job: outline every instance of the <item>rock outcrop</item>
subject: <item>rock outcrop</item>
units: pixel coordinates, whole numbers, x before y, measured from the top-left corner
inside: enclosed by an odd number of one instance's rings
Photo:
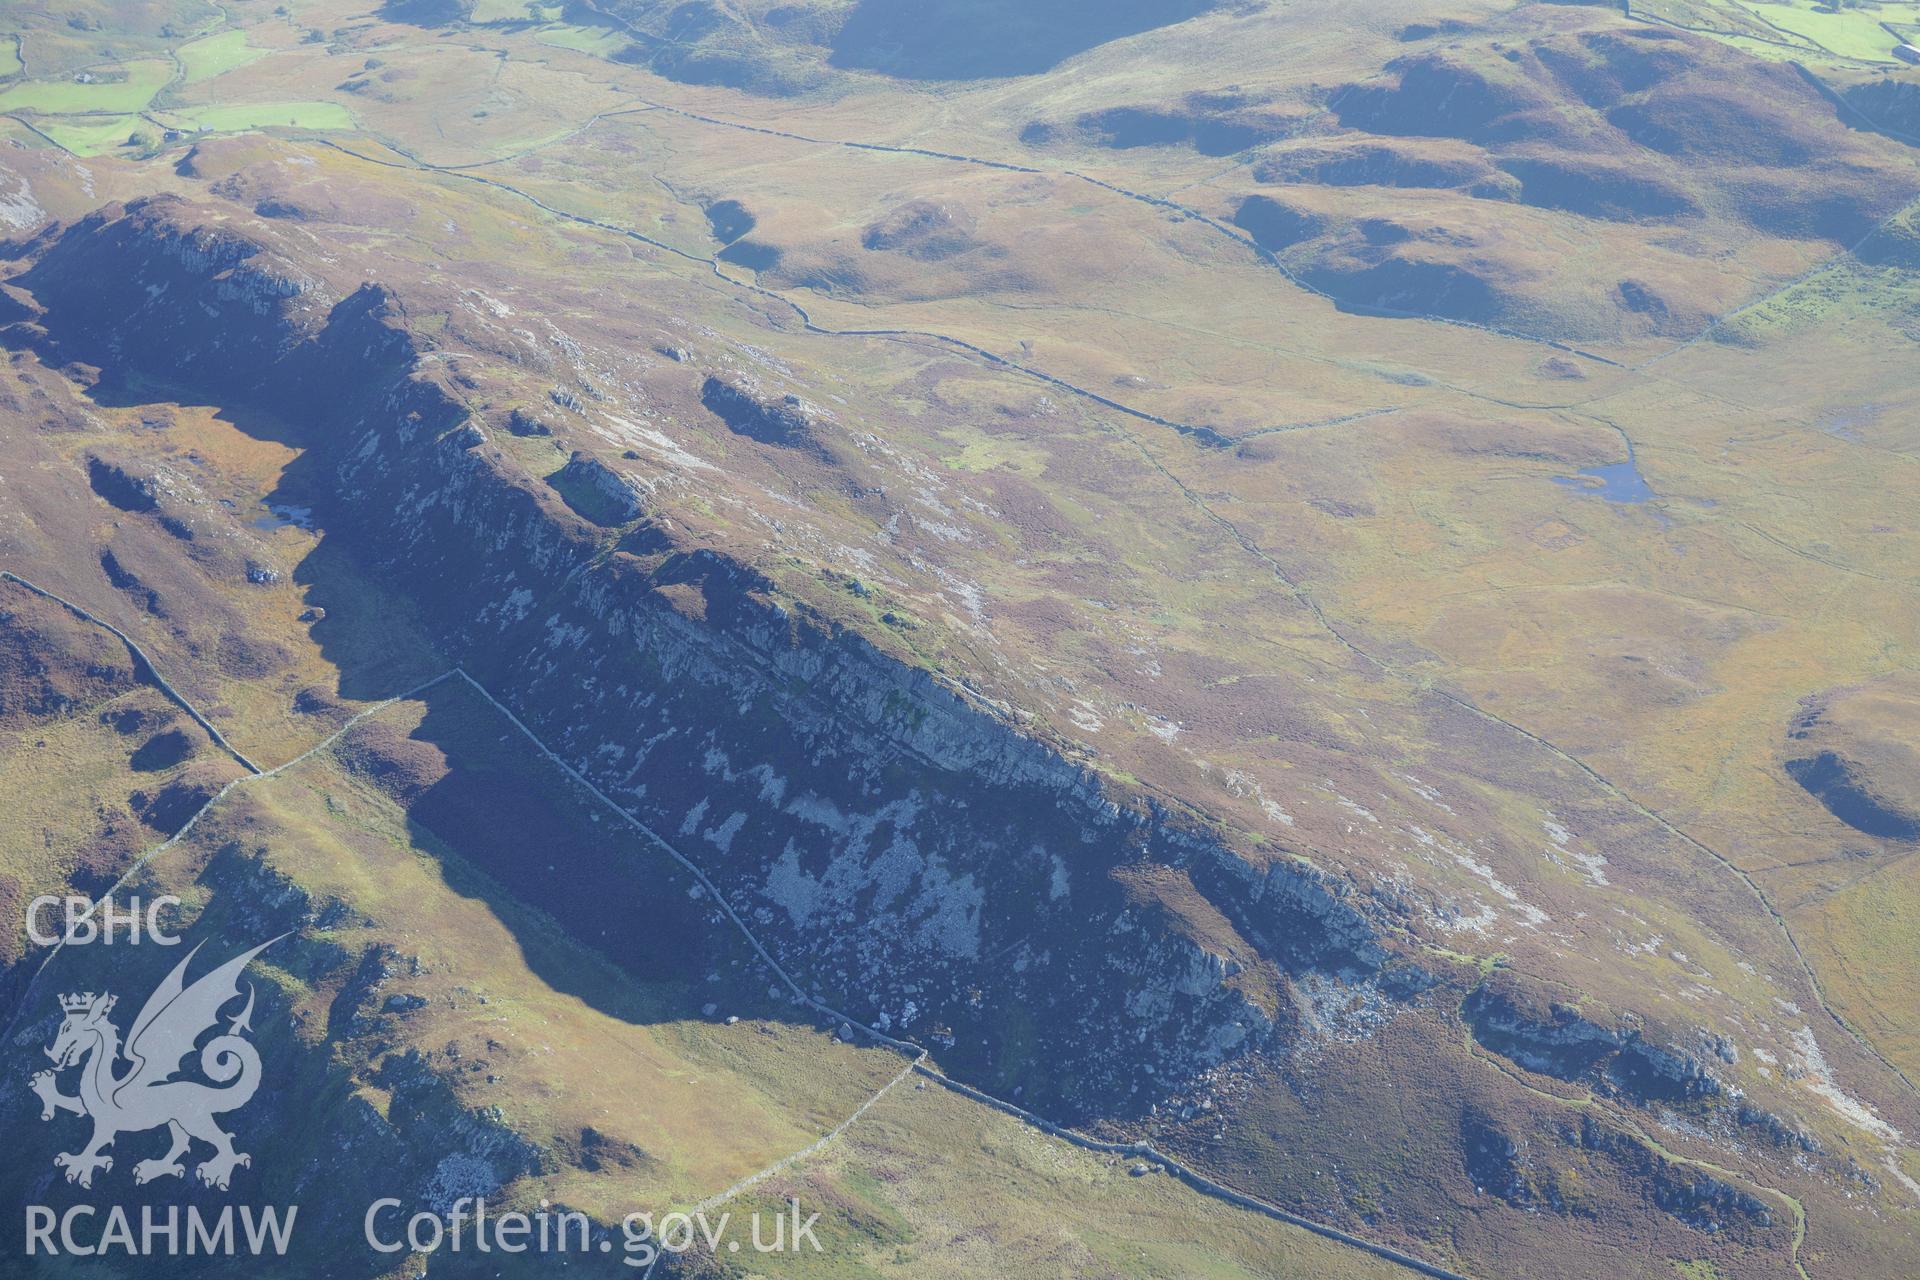
[[[272,403],[297,421],[341,511],[316,518],[372,569],[405,586],[442,645],[618,803],[705,868],[764,942],[819,995],[883,1028],[917,1037],[943,1027],[952,1068],[1063,1116],[1126,1112],[1182,1078],[1283,1034],[1295,1017],[1294,982],[1368,980],[1389,956],[1351,890],[1285,858],[1254,868],[1194,820],[1124,795],[984,705],[788,603],[750,567],[707,548],[678,546],[658,528],[633,548],[602,555],[595,526],[632,521],[646,509],[633,477],[580,453],[544,483],[456,429],[469,419],[440,362],[424,362],[391,294],[367,285],[321,311],[318,288],[280,298],[279,320],[236,326],[258,337],[261,361],[174,359],[180,350],[233,351],[228,324],[200,306],[237,265],[276,280],[271,253],[225,240],[199,251],[165,204],[124,210],[75,227],[29,273],[59,353],[171,378],[197,397]],[[826,458],[818,410],[718,376],[706,379],[700,401],[741,437]],[[1138,892],[1138,870],[1172,868],[1181,892]],[[99,321],[101,294],[118,289],[131,332]],[[145,328],[170,332],[167,348],[140,343]],[[122,263],[117,285],[102,283],[101,261]],[[1233,923],[1211,931],[1195,927],[1194,912]],[[93,241],[86,275],[77,272],[79,240]]]

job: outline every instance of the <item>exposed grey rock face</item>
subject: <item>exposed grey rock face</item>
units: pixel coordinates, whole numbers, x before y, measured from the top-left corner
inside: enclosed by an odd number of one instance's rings
[[[1687,1225],[1716,1234],[1769,1227],[1773,1221],[1772,1210],[1763,1199],[1692,1167],[1670,1163],[1633,1136],[1599,1123],[1590,1113],[1583,1115],[1577,1141],[1587,1150],[1602,1153],[1647,1181],[1653,1201],[1662,1209]]]
[[[642,492],[627,478],[585,453],[575,452],[558,477],[563,495],[577,494],[578,498],[572,499],[577,510],[600,523],[612,525],[624,524],[639,518],[645,510]]]
[[[95,455],[89,455],[86,461],[90,486],[98,495],[120,510],[131,512],[152,512],[158,509],[158,490],[152,476],[136,474],[121,464]]]
[[[1569,1080],[1584,1078],[1642,1101],[1678,1101],[1719,1096],[1725,1088],[1695,1054],[1677,1045],[1660,1045],[1648,1040],[1637,1023],[1626,1021],[1611,1029],[1599,1025],[1569,1006],[1554,1003],[1542,1014],[1513,991],[1489,985],[1471,995],[1462,1009],[1477,1038],[1529,1069]]]
[[[890,1030],[924,1038],[937,1025],[952,1029],[952,1063],[1017,1081],[1030,1099],[1058,1106],[1112,1106],[1268,1040],[1282,1015],[1247,972],[1365,978],[1387,955],[1362,911],[1305,867],[1252,868],[1205,832],[1113,798],[1097,779],[958,693],[882,655],[862,639],[788,614],[750,570],[705,550],[674,555],[649,576],[616,561],[581,569],[592,548],[566,533],[530,492],[474,455],[404,437],[380,414],[350,436],[339,478],[363,511],[395,513],[375,534],[381,560],[446,593],[428,602],[455,650],[542,735],[629,811],[706,868],[754,930],[822,995]],[[1127,902],[1114,877],[1128,865],[1178,866],[1246,932],[1230,956],[1188,938],[1166,912]],[[563,474],[610,501],[632,492],[627,480],[591,458],[575,457]],[[662,587],[698,593],[702,616],[691,617],[665,603]]]
[[[524,437],[543,437],[552,435],[552,428],[537,417],[518,407],[511,411],[507,420],[507,428],[514,435]]]
[[[1144,1106],[1183,1078],[1280,1035],[1336,985],[1370,984],[1387,955],[1365,911],[1340,886],[1289,860],[1255,869],[1200,825],[1119,793],[976,700],[882,654],[860,636],[790,612],[751,569],[706,549],[604,557],[590,522],[621,525],[644,514],[647,480],[580,453],[542,484],[460,429],[470,414],[419,353],[387,291],[367,285],[321,313],[284,295],[274,322],[227,324],[198,305],[220,276],[247,262],[270,274],[269,255],[179,232],[162,209],[146,209],[77,233],[114,241],[83,256],[55,248],[36,270],[65,343],[203,382],[198,393],[267,399],[312,417],[313,459],[327,466],[344,516],[325,527],[410,591],[443,645],[617,803],[704,868],[779,960],[835,1005],[898,1033],[952,1038],[943,1060],[1062,1115]],[[176,347],[128,345],[138,335],[97,325],[101,255],[124,251],[144,323],[172,325],[194,349],[216,353],[238,329],[254,335],[260,360],[178,361]],[[712,377],[702,400],[742,436],[819,452],[820,411]],[[1233,927],[1200,937],[1178,908],[1128,890],[1142,874],[1166,876]],[[596,885],[595,892],[644,894],[642,886]],[[145,285],[170,272],[152,305]]]
[[[762,443],[818,452],[823,448],[813,433],[813,414],[796,397],[788,396],[780,400],[763,397],[753,385],[732,382],[710,375],[702,385],[701,402],[735,433]]]
[[[1521,1208],[1534,1208],[1543,1202],[1557,1211],[1561,1208],[1550,1188],[1544,1197],[1532,1184],[1528,1176],[1528,1154],[1500,1124],[1497,1119],[1476,1107],[1463,1107],[1461,1123],[1461,1147],[1467,1171],[1477,1189]]]

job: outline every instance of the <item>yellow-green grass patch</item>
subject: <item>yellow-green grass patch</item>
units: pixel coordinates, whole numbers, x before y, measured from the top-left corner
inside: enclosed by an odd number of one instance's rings
[[[624,36],[606,28],[555,24],[540,29],[536,37],[540,43],[577,52],[601,56],[609,56],[629,43]]]
[[[73,79],[24,81],[0,92],[0,110],[22,110],[50,114],[135,112],[145,107],[172,76],[171,64],[157,59],[145,59],[98,68],[77,74],[92,76],[90,83]]]
[[[1021,1280],[1068,1275],[1099,1275],[1144,1280],[1384,1280],[1406,1273],[1380,1259],[1198,1192],[1164,1172],[1131,1173],[1138,1160],[1086,1151],[935,1085],[912,1079],[902,1083],[818,1157],[728,1206],[743,1223],[757,1210],[769,1239],[772,1219],[795,1197],[805,1213],[819,1212],[820,1253],[802,1249],[755,1256],[756,1272],[783,1280],[847,1275],[922,1280],[992,1275]]]
[[[1900,41],[1881,26],[1882,22],[1914,22],[1916,5],[1884,4],[1869,8],[1841,7],[1834,12],[1807,2],[1779,3],[1768,0],[1741,0],[1750,11],[1768,24],[1805,37],[1839,57],[1890,63],[1894,61],[1893,49]]]
[[[536,7],[523,0],[476,0],[468,19],[475,24],[507,23],[533,20]]]
[[[1920,1004],[1920,954],[1913,945],[1913,921],[1920,917],[1920,855],[1896,855],[1827,896],[1792,911],[1793,927],[1803,932],[1824,973],[1834,1002],[1892,1059],[1910,1073],[1920,1070],[1920,1021],[1912,1013]]]
[[[82,156],[102,155],[125,149],[144,148],[148,139],[158,136],[158,131],[137,115],[98,117],[37,118],[33,123],[35,128],[66,150]]]
[[[103,430],[66,438],[73,466],[83,468],[85,451],[103,444],[159,467],[171,465],[179,449],[191,449],[210,502],[202,509],[227,521],[227,534],[247,547],[248,559],[273,576],[260,582],[208,574],[184,562],[154,580],[183,610],[169,626],[140,611],[117,618],[146,649],[163,674],[197,704],[236,746],[263,767],[275,766],[309,749],[365,704],[399,693],[448,668],[428,640],[411,603],[371,581],[318,529],[262,527],[286,471],[300,452],[271,437],[281,424],[244,429],[208,406],[167,405],[168,431],[158,433],[138,427],[140,411],[96,417]],[[274,659],[258,667],[207,660],[232,635],[259,646]],[[155,544],[129,519],[119,553],[158,574]]]
[[[341,104],[322,101],[290,101],[185,107],[167,112],[165,116],[170,126],[189,132],[226,133],[273,128],[290,128],[320,131],[350,131],[357,127],[352,114]]]
[[[207,36],[183,45],[176,51],[183,68],[182,82],[192,84],[211,79],[268,54],[271,51],[250,46],[243,30],[234,29]]]

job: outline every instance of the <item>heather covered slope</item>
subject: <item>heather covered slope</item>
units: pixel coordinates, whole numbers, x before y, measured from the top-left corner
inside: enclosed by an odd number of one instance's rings
[[[460,663],[633,817],[705,868],[758,938],[835,1008],[925,1043],[958,1079],[1096,1132],[1151,1139],[1198,1169],[1305,1215],[1474,1275],[1647,1273],[1906,1275],[1912,1268],[1913,1025],[1898,909],[1914,867],[1900,773],[1913,640],[1910,282],[1897,223],[1845,256],[1920,180],[1901,145],[1854,129],[1807,80],[1707,40],[1559,5],[1500,15],[1214,10],[1085,49],[1065,72],[930,89],[814,56],[803,92],[782,100],[655,77],[605,25],[493,21],[481,7],[433,25],[303,12],[329,39],[284,47],[270,22],[245,29],[263,57],[169,94],[161,120],[287,88],[350,104],[362,129],[314,138],[194,134],[149,161],[23,151],[13,181],[35,201],[10,249],[8,472],[37,476],[1,533],[6,566],[93,605],[138,639],[241,748],[278,764],[380,698]],[[340,748],[369,804],[419,808],[418,860],[486,875],[495,911],[538,910],[589,947],[659,895],[571,840],[555,855],[607,917],[549,900],[463,812],[497,774],[475,756],[388,738]],[[902,1169],[906,1193],[844,1188],[867,1251],[955,1214],[948,1170]],[[781,1099],[741,1130],[735,1166],[645,1163],[650,1188],[714,1189],[846,1100]],[[366,914],[405,953],[436,926],[396,917],[296,836],[280,874]],[[551,1113],[508,1117],[517,1136],[574,1171],[569,1196],[626,1194],[582,1159],[565,1071]],[[812,1054],[832,1027],[772,1013]],[[715,919],[671,912],[694,945]]]

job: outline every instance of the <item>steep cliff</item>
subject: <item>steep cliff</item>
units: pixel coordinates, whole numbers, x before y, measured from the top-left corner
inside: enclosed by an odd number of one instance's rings
[[[1175,1082],[1294,1029],[1294,979],[1368,983],[1390,965],[1389,953],[1347,884],[1287,861],[1257,871],[1191,817],[1119,790],[1013,725],[1005,715],[788,599],[736,558],[660,537],[639,554],[601,532],[644,515],[647,489],[582,454],[543,484],[490,445],[441,367],[425,360],[394,293],[373,285],[337,295],[254,242],[193,230],[191,205],[163,198],[105,211],[66,230],[17,282],[42,303],[32,330],[60,358],[101,366],[182,397],[252,405],[287,423],[332,484],[317,522],[420,602],[445,647],[627,810],[706,868],[766,943],[823,998],[900,1035],[946,1039],[955,1070],[1070,1117],[1137,1112]],[[582,493],[611,510],[582,516]]]
[[[955,674],[910,661],[886,633],[913,627],[889,610],[871,628],[853,627],[756,561],[747,544],[689,524],[688,476],[712,463],[669,464],[677,445],[634,431],[647,450],[595,448],[576,420],[594,385],[554,386],[549,367],[410,322],[409,309],[447,308],[430,280],[378,285],[296,264],[270,236],[197,230],[218,217],[185,201],[160,198],[107,209],[44,240],[14,285],[38,306],[4,331],[11,341],[134,399],[212,404],[299,452],[285,482],[299,488],[327,545],[406,593],[436,642],[605,794],[704,870],[780,963],[822,1001],[927,1046],[955,1076],[1062,1120],[1172,1134],[1199,1163],[1217,1156],[1243,1184],[1339,1220],[1423,1239],[1418,1223],[1462,1180],[1489,1180],[1508,1211],[1601,1220],[1523,1169],[1527,1125],[1434,1112],[1405,1131],[1370,1131],[1353,1160],[1392,1168],[1396,1141],[1435,1162],[1406,1175],[1385,1217],[1361,1185],[1324,1204],[1309,1157],[1276,1157],[1315,1112],[1377,1106],[1377,1084],[1347,1086],[1342,1071],[1404,1074],[1410,1099],[1470,1091],[1486,1117],[1537,1109],[1516,1072],[1553,1076],[1732,1148],[1756,1138],[1811,1177],[1839,1168],[1795,1117],[1748,1100],[1706,1031],[1552,1007],[1527,975],[1425,941],[1475,924],[1437,917],[1421,885],[1323,870],[1299,852],[1250,845],[1171,793],[1088,763]],[[1763,1253],[1788,1230],[1741,1187],[1710,1183],[1628,1130],[1578,1131],[1535,1117],[1561,1166],[1597,1169],[1607,1197],[1642,1198],[1673,1220],[1661,1230],[1712,1234],[1731,1222]],[[845,439],[826,430],[834,413],[708,374],[688,394],[734,436],[797,467],[842,467]],[[574,895],[627,908],[635,931],[660,909],[655,885],[608,870],[556,866]],[[1475,857],[1413,827],[1413,838],[1448,854],[1535,928],[1549,920]],[[525,431],[527,384],[538,379],[551,405],[552,434]],[[101,489],[130,492],[103,454]],[[1341,793],[1355,824],[1380,821]],[[849,468],[849,502],[869,496]]]

